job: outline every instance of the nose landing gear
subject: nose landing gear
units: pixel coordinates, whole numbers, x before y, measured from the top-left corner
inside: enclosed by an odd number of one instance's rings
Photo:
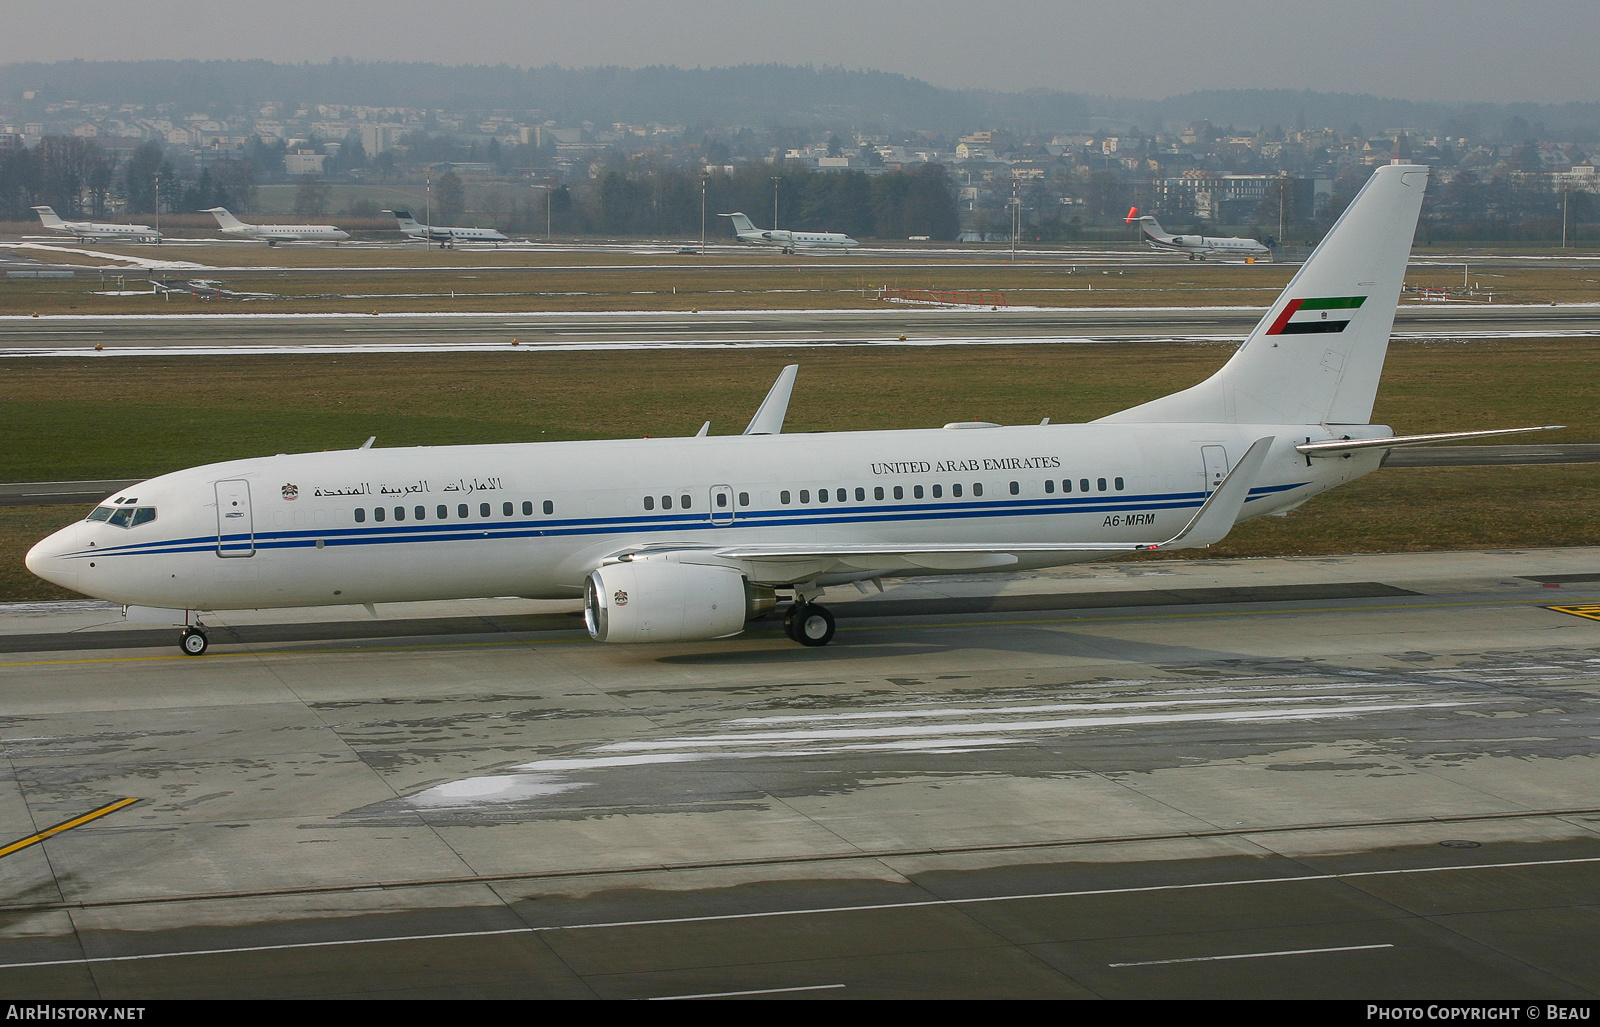
[[[184,629],[181,634],[179,644],[182,651],[185,655],[196,656],[203,655],[208,649],[209,641],[202,625],[196,625]]]

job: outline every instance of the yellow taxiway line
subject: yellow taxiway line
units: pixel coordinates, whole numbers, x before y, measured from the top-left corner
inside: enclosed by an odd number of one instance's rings
[[[124,808],[140,800],[139,798],[123,798],[29,836],[19,839],[0,848],[0,858],[4,857],[41,842],[55,835],[88,823]]]

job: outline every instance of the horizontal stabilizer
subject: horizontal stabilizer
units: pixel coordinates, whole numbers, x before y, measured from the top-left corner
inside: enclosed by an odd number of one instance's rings
[[[1558,430],[1567,427],[1558,425],[1531,427],[1403,436],[1361,440],[1338,440],[1300,444],[1295,447],[1296,452],[1306,456],[1333,456],[1368,449],[1389,449],[1549,430]]]

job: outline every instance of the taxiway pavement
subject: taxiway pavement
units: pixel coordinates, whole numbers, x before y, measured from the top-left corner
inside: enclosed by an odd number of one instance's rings
[[[841,627],[833,646],[803,650],[767,623],[732,641],[613,648],[588,642],[568,606],[513,600],[410,606],[218,615],[212,654],[194,659],[119,636],[130,629],[106,603],[0,607],[1,840],[23,840],[124,797],[138,802],[0,857],[0,988],[32,997],[324,996],[1233,997],[1593,998],[1600,993],[1600,806],[1597,707],[1600,613],[1600,549],[1223,561],[1145,561],[907,583],[882,596],[829,595]]]
[[[517,344],[525,353],[553,349],[764,348],[877,345],[906,346],[1242,339],[1261,318],[1263,308],[1243,307],[956,310],[887,304],[881,310],[556,313],[337,314],[319,315],[228,314],[0,316],[0,356],[9,357],[298,353],[500,351]],[[1412,304],[1399,308],[1394,336],[1400,339],[1592,336],[1600,333],[1600,303],[1559,306]]]

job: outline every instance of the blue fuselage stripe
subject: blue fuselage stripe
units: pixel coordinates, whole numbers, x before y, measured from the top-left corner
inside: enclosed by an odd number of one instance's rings
[[[659,532],[721,528],[859,524],[1069,514],[1127,513],[1199,508],[1207,493],[1181,492],[1124,497],[1090,496],[891,506],[821,506],[808,509],[742,510],[733,522],[713,522],[709,513],[465,523],[424,523],[362,527],[299,528],[295,530],[188,537],[80,551],[69,556],[80,558],[259,549],[313,548],[319,541],[326,547],[396,543],[465,541],[469,540],[616,534],[626,532]],[[1251,488],[1251,500],[1297,488],[1309,482]]]

